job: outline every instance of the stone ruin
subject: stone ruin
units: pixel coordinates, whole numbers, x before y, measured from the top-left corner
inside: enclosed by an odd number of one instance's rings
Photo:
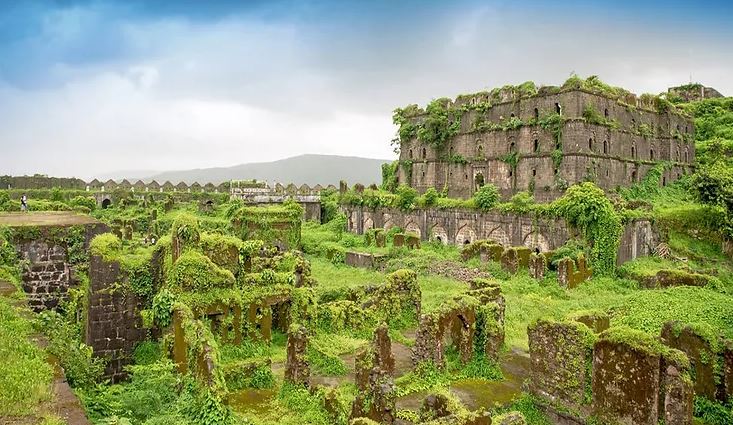
[[[712,373],[715,361],[725,370],[726,355],[731,355],[723,348],[716,355],[705,340],[691,328],[675,323],[669,323],[664,326],[661,339],[627,328],[609,328],[608,316],[597,313],[580,315],[564,321],[539,320],[528,328],[531,363],[529,389],[553,420],[559,423],[582,424],[596,419],[603,423],[644,424],[654,425],[661,421],[667,424],[692,424],[693,395],[722,400],[730,399],[731,394],[725,377],[716,385]]]
[[[302,385],[306,387],[310,386],[310,369],[309,364],[306,358],[306,354],[308,345],[308,336],[307,329],[301,325],[294,325],[288,330],[287,347],[287,355],[285,367],[285,381],[295,385]]]
[[[592,269],[588,266],[584,256],[580,255],[576,260],[568,257],[558,260],[557,271],[558,280],[561,286],[569,289],[573,289],[592,276]]]
[[[496,360],[504,339],[504,299],[498,286],[488,286],[478,289],[469,290],[466,294],[444,303],[434,312],[420,316],[412,358],[415,365],[428,361],[442,368],[445,364],[445,351],[448,341],[456,348],[463,363],[468,363],[475,354],[480,354]]]
[[[372,344],[365,350],[358,353],[355,360],[356,373],[355,377],[358,394],[352,405],[351,418],[365,417],[382,424],[392,424],[395,420],[395,388],[394,384],[395,360],[391,350],[391,340],[388,334],[388,328],[384,323],[375,329]]]

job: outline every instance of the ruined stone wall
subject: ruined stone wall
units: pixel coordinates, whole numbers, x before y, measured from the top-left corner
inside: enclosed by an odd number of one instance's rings
[[[22,273],[22,284],[24,291],[27,295],[29,306],[36,312],[55,308],[66,298],[69,289],[78,285],[78,280],[75,275],[74,266],[70,263],[68,242],[64,235],[71,231],[71,226],[45,226],[37,228],[33,231],[20,231],[15,238],[14,242],[19,259],[23,262]],[[78,249],[88,250],[90,240],[96,235],[107,231],[107,226],[101,223],[84,225],[84,245]]]
[[[505,198],[519,191],[533,191],[536,199],[542,201],[555,199],[563,193],[565,185],[592,179],[603,189],[614,189],[619,186],[628,186],[644,177],[649,168],[659,161],[673,161],[674,165],[665,175],[664,184],[670,182],[691,171],[694,163],[694,126],[690,119],[671,113],[660,113],[642,109],[633,110],[605,97],[580,91],[573,91],[553,95],[530,98],[495,105],[484,113],[469,111],[463,114],[460,132],[439,150],[415,140],[404,141],[401,147],[400,160],[412,161],[411,175],[405,167],[400,167],[398,181],[408,184],[422,192],[431,187],[440,190],[447,185],[450,197],[469,198],[478,187],[477,178],[481,176],[484,182],[496,185]],[[525,123],[556,111],[556,104],[560,106],[565,121],[562,131],[562,149],[563,159],[558,166],[552,158],[553,151],[557,149],[555,138],[551,131],[536,125],[525,125],[515,130],[473,131],[472,124],[480,114],[487,121],[498,123],[517,116]],[[592,105],[597,113],[619,123],[620,128],[615,129],[602,125],[589,123],[582,119],[586,105]],[[518,154],[516,170],[501,159],[514,151]],[[450,162],[449,157],[462,156],[468,163]],[[643,130],[653,132],[652,136],[642,136]]]
[[[138,297],[122,288],[125,277],[121,271],[119,262],[106,262],[101,256],[91,256],[89,269],[90,281],[88,300],[87,321],[85,331],[85,343],[92,347],[94,356],[104,358],[108,360],[105,372],[105,377],[117,382],[127,377],[124,367],[132,361],[132,355],[135,345],[145,339],[147,331],[143,328],[140,313],[142,302]]]
[[[491,239],[505,246],[525,246],[532,249],[537,248],[544,252],[560,247],[572,236],[572,232],[563,220],[535,220],[528,216],[457,209],[443,210],[433,208],[416,210],[405,212],[398,209],[384,208],[371,209],[357,206],[341,206],[348,219],[347,230],[361,235],[371,228],[382,228],[401,227],[406,231],[415,233],[423,240],[438,240],[445,244],[464,245],[478,240]],[[645,220],[636,220],[627,225],[622,237],[617,259],[619,264],[644,255],[649,255],[656,246],[658,237],[650,222]]]

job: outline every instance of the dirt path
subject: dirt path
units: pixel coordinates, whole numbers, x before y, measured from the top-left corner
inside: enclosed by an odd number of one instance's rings
[[[10,213],[0,213],[0,225],[11,227],[36,226],[69,226],[73,225],[97,223],[98,221],[92,217],[72,212],[52,212],[48,212]]]

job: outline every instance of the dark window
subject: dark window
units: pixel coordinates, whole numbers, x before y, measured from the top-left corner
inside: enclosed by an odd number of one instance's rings
[[[631,178],[632,182],[635,182],[636,180],[637,173],[635,170],[633,171],[632,172]]]
[[[680,125],[678,123],[676,126],[677,131],[681,130],[680,129]]]
[[[609,171],[610,170],[606,169],[606,174],[605,172],[607,178],[609,175]]]
[[[424,147],[422,150],[422,158],[425,159],[426,159],[426,150]]]
[[[475,190],[477,190],[484,186],[484,177],[482,173],[478,173],[475,177]]]
[[[589,138],[588,143],[588,149],[591,150],[593,149],[593,139],[591,138]]]
[[[555,109],[557,114],[561,114],[562,113],[562,109],[560,104],[559,103],[555,103]]]
[[[453,147],[450,147],[449,150],[449,155],[452,156],[453,156]]]
[[[663,176],[662,181],[662,185],[665,186],[666,186],[666,177]]]
[[[539,152],[539,141],[540,140],[536,139],[534,141],[534,152]]]
[[[111,200],[109,198],[105,198],[102,202],[102,205],[101,205],[103,209],[107,209],[111,204]]]
[[[608,118],[609,116],[609,112],[607,108],[605,109],[604,110],[604,114],[605,118]]]
[[[676,151],[676,161],[679,162],[680,160],[680,153],[678,148]]]
[[[559,170],[556,168],[555,167],[553,171],[555,176],[556,175],[559,173]]]
[[[654,160],[654,150],[652,149],[650,149],[650,160]]]
[[[635,146],[632,145],[631,150],[631,154],[632,158],[636,158],[636,150]]]
[[[508,175],[510,177],[514,176],[513,175],[513,171],[510,167]]]
[[[465,181],[466,180],[468,179],[468,175],[466,173],[464,176]]]
[[[685,162],[689,162],[688,157],[689,159],[688,155],[688,151],[686,149],[685,154]]]
[[[510,118],[515,118],[515,114],[513,113],[511,113]]]
[[[412,159],[413,157],[413,152],[411,148],[409,151],[409,159]]]
[[[509,150],[510,153],[512,153],[516,151],[516,146],[514,142],[513,141],[510,145]]]
[[[534,108],[534,117],[535,119],[539,119],[539,112],[538,108]]]
[[[603,143],[603,153],[606,154],[608,153],[608,143],[609,142],[605,141]]]
[[[538,171],[534,168],[533,167],[532,172],[533,177],[536,176],[537,172]]]

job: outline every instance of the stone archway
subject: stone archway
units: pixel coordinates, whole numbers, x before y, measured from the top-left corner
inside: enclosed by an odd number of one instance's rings
[[[529,248],[533,249],[538,248],[542,252],[546,252],[550,250],[550,246],[548,240],[544,235],[537,231],[533,231],[525,236],[523,239],[523,245]]]
[[[110,207],[112,203],[111,199],[109,198],[104,198],[101,203],[101,207],[102,209],[106,209]]]
[[[449,241],[447,232],[442,226],[438,225],[434,225],[430,231],[430,240],[439,242],[443,244],[448,244]]]
[[[464,245],[468,245],[476,240],[476,232],[472,228],[467,225],[463,225],[465,226],[460,227],[456,235],[455,244],[460,246]]]
[[[404,230],[407,232],[417,234],[418,238],[422,238],[422,233],[419,227],[416,223],[415,223],[411,221],[406,224],[406,225]]]
[[[496,242],[506,247],[511,246],[511,241],[509,237],[506,233],[501,226],[497,226],[488,233],[487,238]]]

